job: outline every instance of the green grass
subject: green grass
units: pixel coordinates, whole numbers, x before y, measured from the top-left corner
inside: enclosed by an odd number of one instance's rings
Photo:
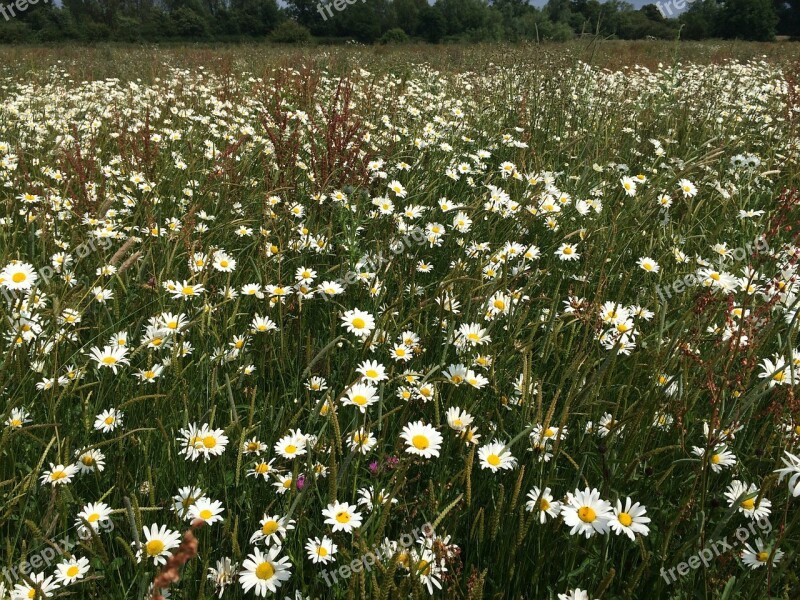
[[[254,549],[249,540],[265,513],[293,518],[279,556],[290,558],[292,574],[276,595],[321,598],[403,598],[429,595],[418,572],[435,557],[441,598],[553,598],[579,587],[595,598],[796,598],[797,499],[775,473],[785,450],[797,454],[797,306],[798,106],[790,45],[587,43],[566,46],[283,49],[259,46],[172,48],[119,47],[11,49],[0,71],[0,202],[0,267],[16,259],[42,270],[59,251],[72,256],[72,264],[38,283],[39,300],[8,290],[3,308],[3,421],[24,408],[31,421],[0,433],[0,537],[4,567],[10,569],[75,535],[76,516],[89,501],[109,504],[112,525],[70,551],[92,563],[84,580],[58,591],[82,598],[141,598],[158,571],[151,559],[137,564],[132,547],[152,522],[182,533],[190,526],[172,511],[172,498],[183,486],[197,486],[224,507],[224,521],[197,529],[198,555],[186,563],[171,598],[213,598],[215,585],[205,575],[223,556],[241,564]],[[558,517],[543,523],[525,508],[532,487],[552,488],[554,501],[589,486],[612,504],[629,497],[647,507],[648,535],[579,537]],[[739,543],[669,585],[661,575],[749,522],[724,495],[733,479],[754,485],[772,505],[765,542],[785,553],[777,563],[751,570],[742,563]],[[439,540],[432,549],[386,555],[380,564],[328,587],[321,576],[431,522]],[[346,290],[333,298],[302,297],[295,288],[282,300],[222,293],[251,284],[292,286],[299,267],[316,270],[315,282],[340,281]],[[367,510],[356,533],[332,533],[321,512],[333,501],[355,503],[362,488],[383,489],[395,502]],[[190,462],[181,452],[180,431],[193,423],[223,430],[229,441],[222,455]],[[602,322],[600,309],[606,302],[653,312],[633,319],[634,344],[623,352],[600,343],[616,325]],[[378,360],[388,375],[365,413],[342,402],[365,360]],[[103,452],[106,468],[55,486],[39,482],[51,463],[67,465],[86,447]],[[260,456],[304,484],[279,495],[273,482],[246,475],[257,459],[240,451],[253,436],[266,446]],[[443,438],[438,458],[409,455],[400,432],[416,420],[434,426]],[[673,284],[707,266],[756,286],[695,286],[676,294]],[[129,362],[115,374],[87,355],[126,331]],[[481,466],[478,450],[495,439],[509,446],[515,468],[493,472]],[[342,328],[342,314],[355,308],[373,315],[376,327],[366,342]],[[272,447],[293,429],[313,437],[305,455],[282,459]],[[235,269],[190,271],[189,258],[222,249],[237,262]],[[312,565],[303,546],[325,535],[339,547],[334,565]],[[691,450],[717,451],[731,428],[736,436],[724,442],[738,461],[717,473]],[[467,410],[480,437],[474,446],[448,425],[447,409]],[[186,316],[180,334],[144,333],[151,319],[167,312]],[[447,381],[446,368],[463,363],[488,380],[480,389]],[[539,460],[533,426],[566,427],[566,437],[546,444],[549,461]],[[407,364],[391,359],[391,345],[409,330],[420,339]],[[491,341],[475,347],[457,343],[459,325],[484,326]],[[95,416],[112,407],[125,413],[122,425],[107,434],[94,429]],[[204,285],[204,293],[177,300],[162,285],[169,280]],[[788,365],[780,385],[767,385],[764,360],[778,356]],[[347,440],[362,426],[377,439],[367,454],[352,451]],[[506,258],[498,254],[508,242],[540,249],[537,259]],[[445,232],[435,244],[408,238],[414,227]],[[250,331],[254,315],[268,316],[278,328],[266,334]],[[486,320],[487,305],[502,293],[509,313]],[[398,389],[433,388],[434,398],[399,399]],[[165,367],[156,382],[144,384],[134,374],[157,365]],[[639,174],[646,178],[629,197],[619,180]],[[575,244],[580,258],[567,262],[556,255],[562,244]],[[514,205],[492,206],[490,185],[506,193]],[[729,250],[762,247],[723,259],[711,246],[725,243]],[[328,389],[316,393],[305,386],[311,376],[324,377]],[[473,222],[467,232],[451,227],[460,210]],[[387,197],[395,213],[380,214],[371,199]],[[83,377],[49,386],[74,365]],[[223,598],[246,598],[236,577]],[[735,166],[738,155],[755,155],[758,167]],[[545,214],[547,188],[563,210]],[[695,196],[684,195],[678,183],[686,178],[698,188]],[[636,266],[645,256],[661,265],[657,273]],[[614,418],[609,435],[597,435],[605,414]],[[409,204],[427,208],[421,215],[400,218]],[[52,575],[60,556],[33,570]],[[96,286],[114,293],[104,304],[95,300]],[[392,179],[404,185],[407,197],[386,189]],[[62,322],[66,308],[81,316],[74,325]],[[668,210],[657,202],[665,192],[673,198]],[[448,176],[464,162],[471,173]],[[510,162],[520,178],[500,173]],[[440,198],[460,208],[443,212]]]

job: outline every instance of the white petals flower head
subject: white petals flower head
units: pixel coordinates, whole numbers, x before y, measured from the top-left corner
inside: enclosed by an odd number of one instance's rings
[[[286,517],[275,515],[270,516],[265,514],[260,523],[260,527],[257,531],[253,533],[250,539],[250,544],[255,543],[262,542],[266,545],[282,545],[286,535],[287,531],[295,528],[295,521]]]
[[[10,290],[28,290],[37,282],[38,275],[31,264],[15,261],[5,267],[0,273],[0,285]]]
[[[96,362],[98,367],[103,367],[110,368],[114,374],[117,374],[117,370],[120,365],[128,365],[129,361],[127,357],[128,351],[127,347],[114,346],[105,346],[102,350],[94,346],[89,352],[89,356]]]
[[[212,501],[207,498],[200,498],[192,505],[188,511],[187,519],[190,521],[202,521],[205,525],[210,525],[223,520],[222,513],[224,510],[220,501]]]
[[[609,520],[609,527],[618,535],[625,535],[633,541],[635,540],[635,534],[640,534],[646,537],[649,533],[649,527],[645,524],[650,522],[650,518],[645,516],[646,512],[645,507],[638,503],[632,503],[631,498],[627,497],[624,504],[618,499],[614,511],[614,517]]]
[[[347,311],[342,317],[342,326],[346,328],[348,332],[353,333],[360,337],[366,338],[375,327],[375,322],[373,316],[366,312],[356,309]]]
[[[502,469],[504,470],[513,469],[516,465],[516,460],[511,454],[505,443],[497,441],[493,441],[479,449],[478,454],[480,461],[481,469],[488,469],[494,472]]]
[[[783,550],[770,548],[761,539],[757,539],[754,548],[749,544],[745,544],[745,546],[741,553],[741,558],[745,565],[754,570],[766,566],[769,562],[773,565],[777,564],[782,558],[784,554]],[[769,557],[772,556],[771,562]]]
[[[326,518],[324,522],[332,526],[332,531],[335,533],[339,531],[350,533],[362,524],[362,515],[356,510],[356,506],[345,503],[335,502],[327,505],[326,509],[323,509],[322,513]]]
[[[793,497],[800,497],[800,457],[785,451],[785,457],[782,458],[785,467],[773,471],[779,474],[779,482],[782,482],[785,477],[788,477],[788,488]]]
[[[596,489],[587,488],[583,491],[576,489],[574,494],[569,496],[567,503],[562,506],[561,514],[566,525],[571,528],[570,535],[583,535],[588,538],[596,534],[606,534],[609,529],[609,522],[614,516],[610,503],[600,498],[600,492]]]
[[[141,562],[141,558],[152,559],[155,565],[162,565],[166,564],[168,558],[172,556],[171,550],[179,546],[180,542],[180,533],[168,529],[166,525],[159,526],[153,523],[149,528],[146,525],[143,529],[145,539],[142,540],[141,547],[137,553],[137,560]]]
[[[66,466],[61,464],[56,465],[50,462],[50,470],[45,472],[40,478],[41,479],[42,485],[49,484],[53,486],[69,484],[78,471],[78,467],[71,464]]]
[[[242,564],[242,571],[239,576],[239,581],[245,593],[252,589],[257,597],[266,597],[269,592],[275,593],[280,586],[291,577],[290,569],[291,565],[287,557],[277,558],[282,547],[276,546],[264,553],[257,547]]]
[[[536,486],[528,492],[527,496],[529,500],[526,503],[526,510],[529,512],[538,511],[539,517],[539,522],[542,524],[546,523],[547,517],[554,518],[560,513],[561,507],[561,502],[554,499],[550,488],[546,487],[543,491]]]
[[[71,584],[83,578],[89,570],[89,560],[83,556],[79,558],[73,558],[62,562],[56,565],[56,571],[55,576],[58,583],[65,586]]]
[[[337,545],[333,543],[333,540],[324,535],[322,539],[316,538],[309,539],[305,546],[309,559],[315,564],[321,563],[325,564],[336,561],[334,555],[338,549]]]
[[[433,426],[426,424],[422,421],[418,421],[405,425],[400,436],[406,443],[406,452],[415,455],[420,456],[426,459],[439,456],[439,452],[443,439],[441,435]]]

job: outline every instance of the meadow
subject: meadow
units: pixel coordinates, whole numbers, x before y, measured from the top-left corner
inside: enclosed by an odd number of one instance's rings
[[[0,598],[328,599],[419,598],[560,600],[798,598],[797,552],[800,539],[800,316],[800,50],[791,44],[579,42],[564,45],[282,49],[268,46],[124,47],[23,47],[6,49],[0,71],[0,304],[2,310],[0,474]]]

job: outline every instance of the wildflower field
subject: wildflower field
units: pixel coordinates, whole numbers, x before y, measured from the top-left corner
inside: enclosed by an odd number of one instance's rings
[[[2,318],[0,473],[0,598],[277,598],[709,599],[799,598],[800,486],[800,264],[800,52],[789,45],[574,44],[565,46],[382,49],[172,48],[14,49],[0,68],[0,283]]]

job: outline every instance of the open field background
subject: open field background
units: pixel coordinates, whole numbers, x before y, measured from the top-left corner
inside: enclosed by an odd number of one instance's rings
[[[269,46],[9,48],[0,67],[0,274],[2,327],[0,470],[0,552],[7,593],[15,597],[144,598],[163,562],[175,554],[184,563],[170,598],[244,598],[269,589],[279,598],[662,598],[735,599],[800,597],[796,565],[800,528],[798,269],[800,118],[798,50],[791,44],[609,42],[532,46],[277,49]],[[348,575],[339,570],[379,550],[380,558]],[[195,541],[179,551],[180,538],[199,517]]]

